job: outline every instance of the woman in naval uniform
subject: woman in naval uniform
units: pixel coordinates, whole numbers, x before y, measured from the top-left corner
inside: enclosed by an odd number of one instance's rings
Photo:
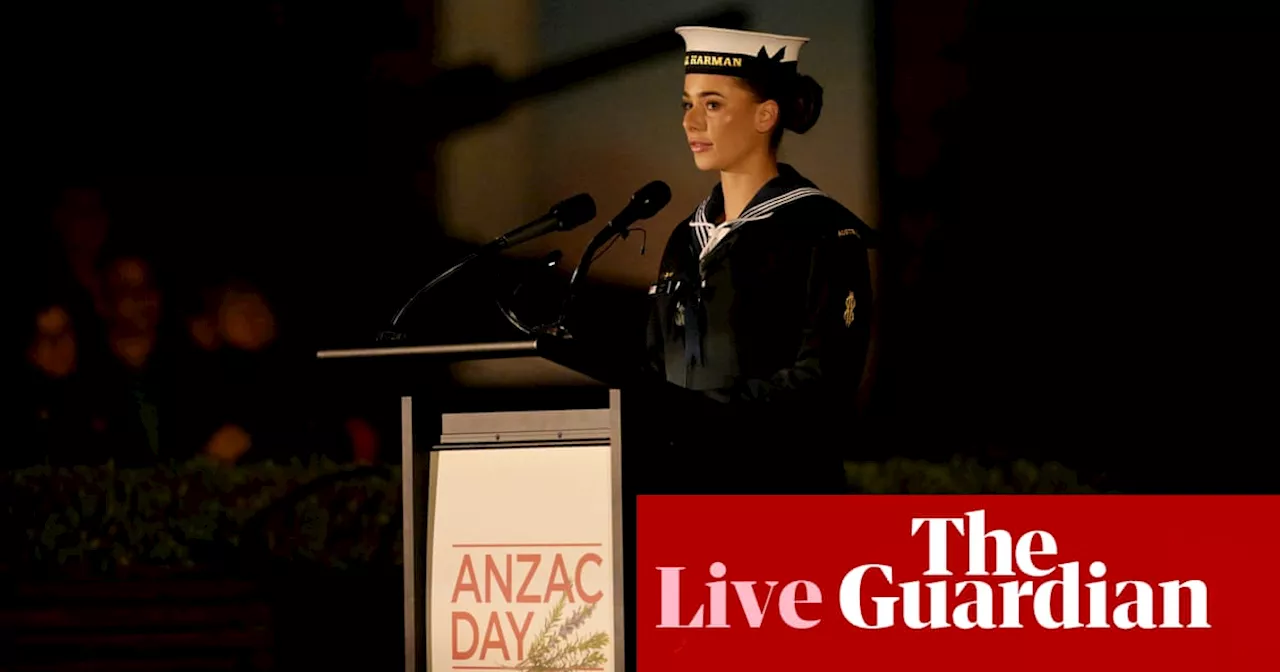
[[[720,181],[691,215],[677,226],[666,245],[657,280],[651,287],[647,361],[653,375],[694,393],[671,404],[679,409],[666,409],[665,447],[674,450],[671,472],[686,477],[667,479],[671,488],[686,492],[800,493],[844,491],[843,461],[868,346],[871,299],[868,254],[870,227],[790,166],[778,162],[777,151],[785,129],[804,134],[819,119],[822,89],[812,78],[797,71],[799,51],[808,38],[701,27],[678,28],[686,43],[682,123],[695,164],[702,171],[719,171]]]

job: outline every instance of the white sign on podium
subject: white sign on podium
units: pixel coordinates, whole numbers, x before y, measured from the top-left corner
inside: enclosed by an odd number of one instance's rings
[[[521,670],[619,670],[621,619],[620,495],[609,408],[571,411],[509,412],[444,415],[441,444],[432,451],[427,511],[426,630],[428,670],[439,671]]]

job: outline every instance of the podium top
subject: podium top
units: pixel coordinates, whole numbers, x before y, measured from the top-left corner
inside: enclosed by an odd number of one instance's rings
[[[606,364],[607,355],[577,343],[554,337],[544,337],[534,340],[410,346],[391,346],[317,351],[317,360],[356,362],[362,368],[377,371],[387,379],[406,376],[418,377],[412,370],[420,365],[446,371],[453,384],[465,388],[490,389],[496,388],[605,387],[618,382]]]
[[[504,342],[411,346],[324,350],[316,352],[317,359],[339,359],[373,357],[406,356],[456,357],[467,358],[475,357],[490,358],[505,356],[515,357],[537,355],[539,349],[537,340]]]

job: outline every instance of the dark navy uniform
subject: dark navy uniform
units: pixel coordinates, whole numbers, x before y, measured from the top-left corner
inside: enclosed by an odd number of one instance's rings
[[[872,229],[788,165],[779,164],[780,175],[768,182],[735,220],[723,223],[723,194],[720,186],[672,233],[664,252],[658,281],[651,287],[647,361],[651,373],[693,393],[665,413],[667,445],[687,480],[679,488],[690,491],[789,492],[842,491],[843,461],[868,347],[871,303],[868,244]]]

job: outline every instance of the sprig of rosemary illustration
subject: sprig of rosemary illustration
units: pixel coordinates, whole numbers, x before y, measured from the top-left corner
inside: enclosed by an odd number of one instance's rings
[[[609,635],[603,631],[585,636],[579,631],[595,611],[596,604],[583,605],[575,609],[566,619],[567,591],[561,597],[548,616],[542,629],[531,643],[524,659],[513,668],[527,672],[565,672],[603,668],[607,660],[603,650],[610,641]]]

